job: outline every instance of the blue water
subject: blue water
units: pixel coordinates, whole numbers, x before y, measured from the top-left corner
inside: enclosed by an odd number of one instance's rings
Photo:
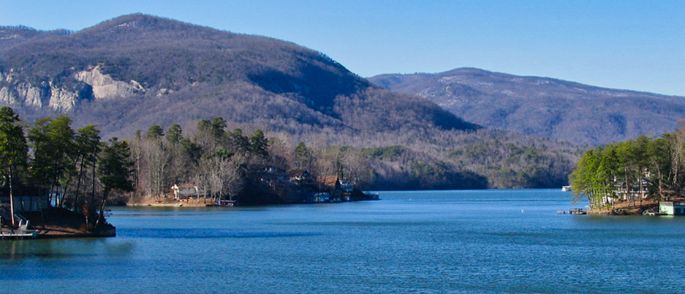
[[[454,292],[682,292],[685,287],[685,218],[651,217],[603,217],[558,215],[555,211],[583,205],[573,205],[567,193],[547,190],[495,191],[474,191],[381,192],[381,201],[332,204],[223,209],[183,209],[115,208],[109,220],[119,229],[117,238],[92,239],[0,241],[0,291],[27,292],[153,292]]]

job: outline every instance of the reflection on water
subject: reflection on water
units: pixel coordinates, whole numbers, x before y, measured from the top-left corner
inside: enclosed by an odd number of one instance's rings
[[[230,230],[214,230],[192,229],[168,228],[145,229],[141,228],[139,229],[134,229],[126,230],[121,237],[142,238],[175,239],[206,239],[229,238],[277,238],[300,237],[314,236],[321,235],[321,233],[311,232],[289,232],[269,231],[247,232],[237,232]]]
[[[10,240],[0,242],[0,259],[7,260],[23,259],[27,258],[54,259],[61,259],[77,257],[93,257],[104,254],[112,256],[123,256],[132,253],[134,242],[109,242],[103,239],[89,238],[78,238],[76,239],[31,240]]]
[[[249,208],[113,208],[111,221],[118,229],[118,237],[102,239],[31,240],[0,242],[0,287],[21,292],[39,292],[51,288],[66,293],[90,288],[105,292],[240,292],[616,292],[630,291],[654,292],[657,284],[659,292],[676,292],[685,287],[685,257],[680,250],[685,242],[685,218],[576,216],[558,215],[556,211],[585,205],[571,205],[569,194],[550,190],[523,190],[519,191],[469,191],[381,192],[381,201],[319,205],[304,205]]]

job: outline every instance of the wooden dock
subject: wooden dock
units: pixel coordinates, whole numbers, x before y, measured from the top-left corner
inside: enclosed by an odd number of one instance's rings
[[[585,209],[581,208],[573,208],[569,210],[561,210],[556,213],[561,214],[579,215],[586,215],[587,213],[587,211]]]
[[[2,228],[0,231],[0,239],[4,240],[25,239],[34,239],[38,237],[38,232],[34,230],[14,230],[6,228]]]

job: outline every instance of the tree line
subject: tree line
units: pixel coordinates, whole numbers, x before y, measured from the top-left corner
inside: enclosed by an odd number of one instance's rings
[[[338,132],[335,140],[330,140],[332,134],[295,136],[288,133],[272,132],[270,139],[259,129],[228,128],[230,123],[221,117],[198,121],[184,130],[178,123],[164,128],[156,124],[124,140],[113,138],[104,143],[98,130],[93,124],[74,130],[68,116],[38,119],[32,125],[22,122],[11,109],[7,108],[5,137],[22,139],[26,147],[25,156],[9,156],[4,174],[23,194],[46,195],[54,206],[73,210],[80,213],[102,212],[104,203],[121,204],[133,201],[147,202],[161,200],[170,196],[174,185],[196,187],[196,195],[212,200],[223,199],[237,200],[245,204],[280,203],[295,201],[305,193],[324,190],[324,179],[337,178],[347,180],[365,189],[483,188],[510,185],[528,186],[535,181],[563,178],[573,159],[549,153],[550,146],[544,145],[523,149],[519,141],[482,130],[475,134],[430,132],[430,136],[408,131],[402,136],[383,134],[353,136]],[[305,189],[287,182],[291,172],[306,171],[314,182]],[[511,175],[509,182],[497,183],[501,176],[487,172],[505,164],[507,168],[500,174]],[[520,170],[545,170],[530,177],[523,177]],[[122,174],[119,178],[105,177],[105,169]],[[104,164],[103,159],[120,161],[119,168]],[[478,146],[496,146],[486,153]],[[559,185],[558,180],[552,180],[549,185]],[[98,219],[93,213],[90,219]]]
[[[607,207],[618,201],[628,201],[634,205],[641,202],[645,199],[660,200],[667,199],[682,194],[685,188],[685,124],[680,129],[673,133],[669,133],[657,138],[649,138],[645,136],[632,140],[607,145],[589,150],[583,154],[570,177],[573,192],[576,198],[587,197],[592,207]]]
[[[326,183],[326,179],[337,179],[349,181],[357,187],[366,187],[371,169],[360,156],[344,147],[313,148],[302,142],[294,144],[286,139],[275,137],[268,138],[262,130],[258,129],[248,133],[239,128],[229,129],[225,118],[216,117],[199,121],[187,132],[178,124],[172,124],[166,130],[158,125],[152,125],[145,132],[137,131],[131,141],[135,191],[124,200],[144,203],[152,201],[164,201],[171,197],[171,186],[194,190],[191,196],[212,201],[220,199],[235,200],[242,204],[256,204],[302,202],[312,193],[330,190],[330,183]]]
[[[74,130],[71,126],[71,119],[66,116],[39,119],[31,126],[26,127],[11,107],[0,107],[0,159],[3,195],[8,195],[11,203],[15,195],[44,196],[50,207],[66,209],[83,214],[87,225],[97,225],[104,222],[104,206],[112,192],[132,191],[134,187],[131,180],[132,164],[130,157],[130,148],[127,142],[112,138],[103,143],[96,126],[90,125]],[[14,205],[10,205],[11,215],[14,215]]]
[[[132,138],[121,140],[115,137],[104,142],[94,124],[74,129],[70,118],[66,115],[38,119],[32,124],[22,121],[12,108],[3,106],[0,110],[0,158],[3,195],[9,196],[10,201],[16,196],[40,196],[50,208],[63,209],[83,215],[85,224],[95,226],[104,221],[105,204],[122,203],[139,200],[160,200],[171,196],[171,187],[176,184],[196,186],[200,197],[207,199],[231,199],[250,204],[294,202],[303,194],[324,190],[317,178],[321,175],[339,178],[358,178],[360,167],[351,163],[360,162],[340,152],[318,152],[301,142],[293,146],[277,138],[267,138],[263,131],[257,129],[248,135],[238,128],[228,131],[226,121],[220,117],[199,121],[193,131],[187,135],[177,123],[165,129],[157,125],[151,126],[146,132],[138,131]],[[293,184],[288,177],[291,171],[305,172],[310,176],[305,186]],[[10,205],[11,210],[18,205]]]
[[[132,153],[135,170],[134,178],[136,189],[134,194],[135,200],[163,199],[169,196],[170,187],[177,184],[189,184],[196,187],[203,198],[222,199],[232,199],[236,196],[245,196],[244,191],[250,181],[249,176],[263,171],[268,167],[277,167],[285,171],[287,167],[279,156],[270,152],[270,141],[260,129],[249,135],[245,135],[241,129],[227,130],[226,121],[219,116],[208,120],[198,121],[194,134],[185,135],[180,125],[173,124],[165,130],[158,125],[151,126],[146,132],[138,131],[132,141]]]

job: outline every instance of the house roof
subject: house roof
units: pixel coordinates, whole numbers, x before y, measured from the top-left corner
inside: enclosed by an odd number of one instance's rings
[[[321,176],[317,178],[317,181],[327,186],[328,186],[332,187],[336,185],[338,178],[337,176]]]

